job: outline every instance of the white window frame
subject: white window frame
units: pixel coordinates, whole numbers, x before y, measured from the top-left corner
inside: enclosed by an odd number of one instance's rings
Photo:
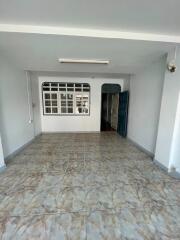
[[[90,105],[89,98],[89,92],[76,92],[74,95],[74,106],[75,110],[74,110],[76,114],[81,115],[89,115],[89,108],[90,110],[89,105]],[[88,108],[87,106],[88,112],[86,113],[76,113],[77,104],[76,106],[77,102],[77,99],[76,99],[78,95],[81,95],[83,98],[83,96],[87,96],[88,98],[88,103],[87,101],[88,104]],[[82,108],[83,110],[84,106],[83,108],[82,104],[80,108]]]
[[[74,92],[61,91],[60,93],[59,91],[58,101],[59,99],[59,114],[62,115],[74,115]],[[73,111],[72,113],[66,112],[62,112],[62,108],[63,108],[61,104],[61,102],[63,102],[63,100],[61,98],[61,94],[67,95],[70,94],[72,95],[72,103],[73,103],[72,107],[69,107],[67,104],[68,100],[66,96],[66,100],[65,98],[64,102],[66,102],[66,106],[65,104],[64,108],[68,109],[68,108],[73,110]],[[69,101],[70,103],[70,100]]]
[[[65,115],[69,115],[86,116],[90,115],[90,85],[87,83],[72,83],[68,82],[64,83],[60,82],[46,82],[42,83],[42,88],[43,108],[43,114],[46,115],[61,115],[61,116]],[[87,107],[82,106],[78,108],[82,109],[87,110],[87,113],[83,112],[81,113],[77,113],[77,108],[76,104],[78,95],[85,96],[87,96]],[[65,100],[64,100],[66,103],[64,107],[66,110],[72,108],[72,113],[68,112],[62,112],[62,107],[61,101],[62,103],[61,94],[72,94],[72,103],[72,107],[67,104],[68,102],[67,96]],[[52,106],[52,103],[53,99],[51,98],[51,94],[56,94],[57,96],[57,112],[52,112],[52,109],[56,109],[56,106]],[[46,106],[46,102],[49,99],[45,99],[45,94],[50,94],[50,106]],[[51,84],[55,84],[56,83],[58,87],[51,86]],[[47,109],[50,108],[51,112],[46,112],[46,108]],[[73,87],[68,87],[68,84],[73,84]],[[55,89],[56,87],[57,91],[51,91],[51,89]],[[44,86],[44,84],[49,84],[49,86]],[[76,90],[80,90],[81,91],[76,91]],[[69,100],[70,103],[71,101],[71,100]],[[64,85],[64,86],[61,85],[65,84]],[[46,90],[49,89],[48,91]],[[71,91],[68,90],[73,90]]]
[[[58,92],[54,91],[43,91],[43,109],[44,115],[55,115],[59,114],[59,105],[58,96]],[[45,99],[45,94],[49,94],[51,97],[51,94],[56,94],[57,96],[57,106],[58,107],[54,106],[51,105],[52,101],[56,101],[55,99],[53,100],[50,96],[50,99]],[[51,110],[51,113],[47,113],[46,110],[48,108],[52,109]],[[46,106],[46,103],[44,102],[48,101],[50,102],[50,106]],[[53,109],[54,109],[57,108],[57,113],[53,113],[52,110]]]

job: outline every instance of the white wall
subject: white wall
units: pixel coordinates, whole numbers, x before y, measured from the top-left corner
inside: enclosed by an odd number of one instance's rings
[[[161,103],[162,91],[164,79],[166,57],[162,57],[142,72],[138,74],[131,77],[130,84],[130,104],[129,111],[128,134],[128,138],[132,140],[154,155],[155,149],[159,117],[160,107]]]
[[[173,137],[175,133],[176,135],[178,130],[179,129],[175,128],[176,123],[176,119],[178,107],[178,103],[180,91],[180,49],[177,54],[177,58],[176,62],[177,66],[177,71],[173,74],[166,70],[165,77],[162,100],[160,116],[158,133],[156,149],[155,155],[155,159],[166,167],[168,168],[170,164],[172,165],[174,161],[175,167],[180,168],[180,155],[176,156],[176,160],[172,158],[171,151],[174,151],[173,148],[179,148],[179,140],[177,141],[173,141]],[[174,50],[172,50],[168,55],[168,57],[167,62],[171,61],[174,57]]]
[[[2,148],[1,135],[0,138],[0,169],[5,166],[4,159],[3,148]]]
[[[124,83],[124,79],[116,79],[84,78],[77,78],[55,77],[39,77],[39,89],[40,103],[41,117],[41,121],[42,131],[45,132],[70,132],[74,131],[77,132],[96,131],[100,131],[101,106],[101,88],[104,83],[111,83],[120,84],[123,91]],[[90,97],[90,116],[43,116],[42,105],[41,90],[41,86],[43,81],[47,81],[66,82],[89,83],[91,88]]]
[[[34,133],[33,124],[29,124],[29,111],[28,106],[27,85],[26,76],[25,72],[17,68],[8,61],[1,57],[0,60],[0,129],[4,154],[5,158],[6,157],[15,151],[29,141],[34,138]]]
[[[173,135],[171,147],[170,157],[169,164],[169,169],[176,168],[176,171],[180,172],[180,92],[179,94],[178,101],[177,112],[176,110],[175,125]]]
[[[128,76],[124,81],[124,91],[129,91],[130,89],[130,76]]]
[[[34,128],[34,132],[35,136],[37,136],[42,133],[41,122],[41,118],[40,103],[39,98],[40,100],[39,93],[39,87],[38,76],[37,74],[33,72],[33,74],[31,71],[30,77],[31,81],[32,93],[32,97],[33,113],[33,118]]]

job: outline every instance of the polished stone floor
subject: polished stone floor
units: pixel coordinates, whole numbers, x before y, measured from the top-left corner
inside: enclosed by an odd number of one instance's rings
[[[0,174],[0,239],[5,240],[24,240],[28,239],[49,240],[143,240],[180,240],[180,181],[172,178],[152,163],[152,159],[138,149],[126,140],[121,138],[116,133],[106,132],[104,133],[72,134],[43,134],[7,164],[7,169]]]

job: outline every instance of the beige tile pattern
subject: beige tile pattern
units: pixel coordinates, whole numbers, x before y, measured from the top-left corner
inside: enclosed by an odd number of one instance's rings
[[[7,169],[0,174],[0,239],[5,240],[15,239],[20,240],[48,239],[57,240],[122,240],[180,240],[180,181],[172,178],[152,163],[152,159],[138,149],[125,139],[120,138],[116,133],[107,132],[105,133],[43,134],[7,164]]]

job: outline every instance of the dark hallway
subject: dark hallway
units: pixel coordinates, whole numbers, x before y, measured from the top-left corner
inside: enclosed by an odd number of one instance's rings
[[[117,131],[118,119],[119,98],[120,86],[116,84],[104,84],[102,87],[102,93],[101,112],[101,131]]]

